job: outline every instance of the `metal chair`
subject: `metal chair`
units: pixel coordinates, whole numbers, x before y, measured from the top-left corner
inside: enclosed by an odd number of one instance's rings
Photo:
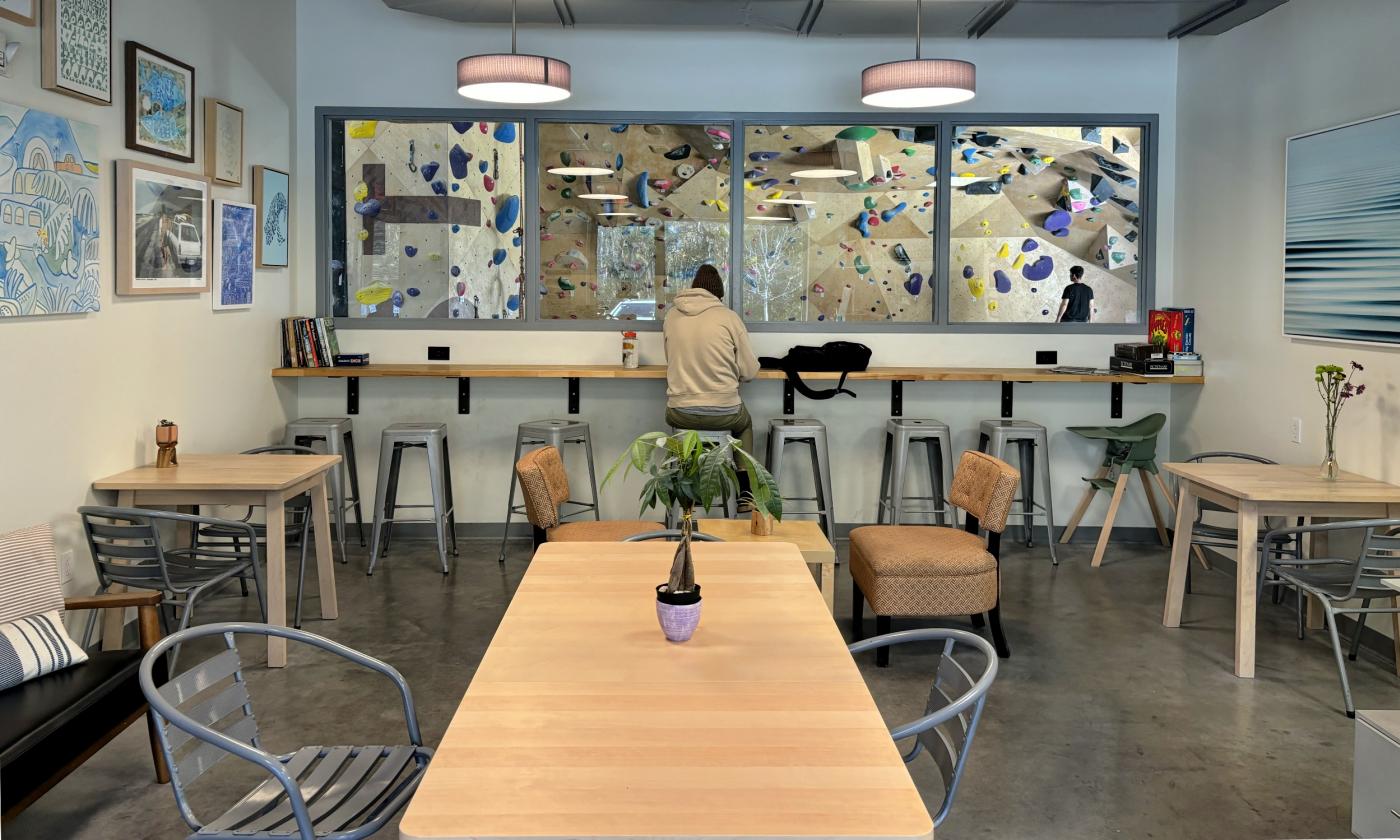
[[[1198,499],[1196,518],[1192,525],[1191,538],[1192,551],[1203,569],[1210,570],[1212,566],[1204,551],[1205,547],[1228,551],[1237,551],[1238,533],[1232,523],[1216,524],[1204,521],[1206,513],[1233,513],[1226,508],[1205,499]],[[1242,452],[1222,451],[1209,451],[1195,454],[1185,459],[1185,463],[1203,463],[1209,461],[1241,461],[1272,465],[1278,463],[1262,456]],[[1290,538],[1288,543],[1275,547],[1274,556],[1290,555],[1296,559],[1301,557],[1301,547],[1296,540]],[[1282,518],[1264,517],[1259,522],[1258,540],[1261,545],[1265,534],[1272,528],[1287,524]],[[1267,586],[1278,586],[1278,579],[1268,580],[1264,574],[1264,564],[1260,564],[1260,593]],[[1275,602],[1281,601],[1282,591],[1278,588],[1275,593]],[[1190,592],[1190,568],[1188,564],[1187,591]],[[1300,516],[1295,523],[1301,526],[1305,522]]]
[[[284,444],[311,447],[317,442],[324,443],[326,453],[340,455],[342,459],[341,465],[329,474],[331,495],[334,505],[337,538],[341,551],[341,563],[349,563],[346,551],[347,510],[353,510],[358,538],[361,546],[366,546],[362,514],[352,419],[348,417],[313,417],[294,420],[286,425]]]
[[[287,500],[284,506],[286,513],[283,541],[299,548],[298,580],[293,622],[294,627],[301,628],[306,567],[312,522],[310,493]],[[193,529],[193,547],[197,549],[214,539],[214,546],[231,543],[235,551],[239,550],[242,532],[236,529],[231,530],[221,525],[211,525]],[[245,450],[241,454],[319,454],[315,449],[299,445],[271,445]],[[255,508],[250,505],[239,521],[252,526],[261,544],[266,545],[266,524],[251,521]],[[240,576],[240,584],[246,596],[246,576]],[[342,539],[342,559],[344,550]]]
[[[947,424],[935,419],[916,419],[897,417],[886,421],[882,472],[877,511],[877,523],[901,524],[902,516],[910,513],[936,515],[938,525],[949,525],[949,511],[955,511],[945,497],[951,484],[952,447],[950,430]],[[904,489],[911,448],[915,444],[923,444],[933,496],[905,496]],[[929,502],[929,507],[907,507],[906,502]]]
[[[943,645],[923,717],[890,730],[895,742],[915,738],[914,746],[903,756],[906,765],[926,750],[938,766],[944,789],[942,803],[934,819],[935,827],[939,826],[949,813],[966,765],[967,757],[984,708],[987,694],[997,674],[998,666],[996,651],[985,639],[967,631],[952,629],[919,629],[892,633],[857,642],[848,647],[852,654],[914,642],[942,641]],[[975,679],[953,654],[973,648],[980,657],[981,672]]]
[[[1021,507],[1011,513],[1012,517],[1021,517],[1026,548],[1033,547],[1034,519],[1044,517],[1047,545],[1053,565],[1058,565],[1055,544],[1052,483],[1050,477],[1048,435],[1046,427],[1030,421],[1000,419],[982,421],[979,425],[979,450],[1005,461],[1008,447],[1015,446],[1017,450],[1021,484]],[[1040,475],[1042,502],[1036,502],[1035,478],[1037,469]]]
[[[303,840],[356,840],[376,834],[406,805],[428,766],[433,751],[423,745],[410,690],[400,673],[390,665],[320,636],[297,630],[263,624],[232,622],[189,628],[159,642],[145,655],[140,668],[140,684],[151,710],[165,760],[171,769],[171,788],[183,820],[194,830],[188,840],[247,840],[251,838],[299,838]],[[410,746],[307,746],[279,756],[264,750],[235,641],[235,634],[277,636],[324,650],[383,675],[395,684],[401,696]],[[272,776],[219,816],[205,823],[196,816],[187,797],[187,786],[229,754],[245,759]],[[192,639],[222,635],[227,649],[157,687],[153,671],[164,652]]]
[[[252,576],[263,620],[267,620],[267,607],[255,529],[248,523],[166,511],[98,506],[78,507],[98,578],[96,594],[101,595],[115,584],[135,589],[154,590],[164,593],[164,605],[178,614],[177,632],[188,628],[195,603],[211,591],[246,574]],[[247,549],[213,548],[166,549],[158,525],[163,522],[191,525],[193,529],[216,525],[238,533],[247,544]],[[89,616],[84,635],[83,647],[90,643],[96,620],[95,611]],[[170,669],[174,669],[178,655],[177,646],[171,656]]]
[[[808,510],[789,509],[784,511],[786,516],[816,516],[829,542],[836,543],[836,521],[826,426],[818,419],[783,417],[770,420],[767,443],[767,468],[777,481],[781,481],[784,455],[787,446],[791,444],[808,446],[811,462],[811,478],[814,496],[806,497],[784,494],[784,506],[797,502],[813,501],[815,508]]]
[[[621,542],[637,542],[657,540],[678,541],[682,535],[682,530],[673,528],[654,531],[632,535],[624,538]],[[720,537],[698,531],[692,531],[692,541],[703,542],[724,542]]]
[[[1269,546],[1288,535],[1296,539],[1308,534],[1360,531],[1361,539],[1355,557],[1314,558],[1306,566],[1287,561],[1280,563],[1270,561],[1268,551],[1262,551],[1261,566],[1270,569],[1283,581],[1296,587],[1300,594],[1299,625],[1302,621],[1301,603],[1303,594],[1314,596],[1322,606],[1339,673],[1347,716],[1355,718],[1355,710],[1344,663],[1336,619],[1339,614],[1358,615],[1356,632],[1351,642],[1348,658],[1355,661],[1366,617],[1373,613],[1400,613],[1400,600],[1396,599],[1397,592],[1382,583],[1383,579],[1400,574],[1400,536],[1392,536],[1400,527],[1400,519],[1373,519],[1316,525],[1276,528],[1267,533],[1262,545]],[[1370,606],[1374,599],[1391,599],[1392,607],[1374,608]],[[1350,602],[1360,599],[1361,607],[1353,606]]]

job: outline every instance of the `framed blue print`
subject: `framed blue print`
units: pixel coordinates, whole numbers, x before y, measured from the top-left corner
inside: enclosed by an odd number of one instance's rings
[[[251,204],[215,199],[214,203],[213,282],[212,307],[216,310],[250,308],[253,302],[253,294],[256,226],[256,208]]]
[[[286,267],[289,263],[290,229],[290,184],[289,173],[269,167],[259,165],[253,167],[253,182],[254,200],[260,225],[256,251],[256,263],[258,267]]]

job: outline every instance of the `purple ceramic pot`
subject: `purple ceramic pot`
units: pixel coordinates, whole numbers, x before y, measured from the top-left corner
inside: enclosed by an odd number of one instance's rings
[[[700,588],[698,584],[692,592],[674,594],[664,591],[665,583],[657,587],[657,601],[656,606],[658,621],[667,639],[673,642],[684,642],[689,640],[698,626],[701,612]]]

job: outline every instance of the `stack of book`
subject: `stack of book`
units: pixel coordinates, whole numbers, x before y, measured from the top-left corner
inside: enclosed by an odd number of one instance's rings
[[[1174,364],[1161,345],[1138,342],[1114,344],[1114,353],[1109,362],[1109,369],[1114,372],[1131,373],[1148,376],[1171,376],[1174,371]]]
[[[338,364],[339,349],[332,318],[295,317],[282,319],[282,366],[287,367],[332,367]]]
[[[1150,343],[1165,348],[1168,359],[1174,363],[1174,370],[1177,375],[1192,376],[1203,376],[1203,361],[1195,343],[1195,308],[1167,308],[1149,311],[1148,338]]]
[[[1175,374],[1183,376],[1203,376],[1203,360],[1200,354],[1195,352],[1175,352],[1169,354],[1168,358],[1173,362]]]

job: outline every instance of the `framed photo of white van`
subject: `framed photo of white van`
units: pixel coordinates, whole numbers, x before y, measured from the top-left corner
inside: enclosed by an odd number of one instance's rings
[[[117,293],[125,295],[151,295],[200,293],[210,290],[210,274],[206,244],[209,240],[209,182],[203,176],[129,160],[118,160],[117,164]]]

